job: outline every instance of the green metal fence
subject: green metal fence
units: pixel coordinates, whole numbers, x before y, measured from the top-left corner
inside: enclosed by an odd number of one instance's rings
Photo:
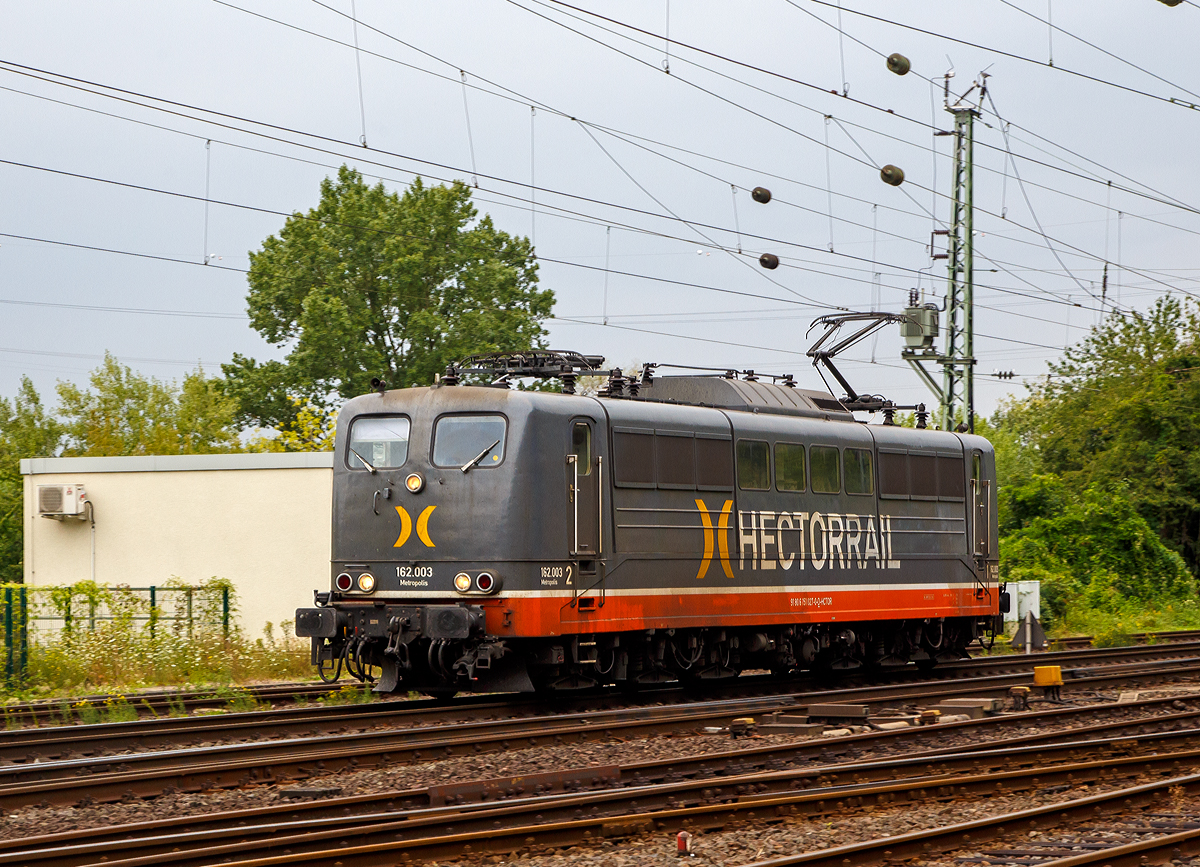
[[[138,587],[103,587],[103,594],[111,598],[115,594],[146,594],[148,603],[144,614],[116,613],[94,593],[72,593],[70,587],[4,585],[3,604],[4,638],[4,684],[10,687],[20,683],[24,678],[27,669],[30,625],[42,622],[60,625],[65,632],[85,628],[94,632],[100,622],[120,620],[145,623],[151,634],[163,623],[183,624],[190,639],[193,635],[197,615],[195,601],[196,594],[211,589],[198,586],[177,585]],[[41,613],[41,607],[34,608],[40,613],[30,614],[32,594],[50,594],[67,590],[67,600],[60,612]],[[223,635],[228,639],[231,625],[231,603],[229,586],[220,588],[220,622]],[[181,604],[175,596],[170,614],[163,603],[170,594],[184,594]]]

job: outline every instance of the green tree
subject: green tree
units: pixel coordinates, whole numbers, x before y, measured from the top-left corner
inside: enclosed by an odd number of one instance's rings
[[[38,393],[28,377],[23,377],[17,395],[11,400],[0,397],[0,582],[18,582],[22,580],[23,544],[23,480],[19,470],[19,461],[24,458],[55,456],[62,439],[61,425],[46,411]]]
[[[181,385],[140,375],[106,352],[105,360],[89,377],[90,388],[85,389],[68,382],[60,382],[57,388],[65,438],[64,454],[101,456],[193,454],[242,451],[236,419],[236,401],[224,392],[219,379],[207,377],[200,368],[186,375]]]
[[[1078,493],[1070,491],[1057,475],[1036,475],[1026,483],[1001,489],[1007,512],[1001,540],[1002,573],[1005,580],[1040,580],[1045,612],[1054,620],[1062,621],[1075,606],[1089,612],[1121,614],[1151,607],[1160,608],[1196,600],[1196,582],[1178,553],[1169,549],[1127,498],[1127,485],[1105,486],[1093,483]]]
[[[358,172],[343,165],[336,178],[322,181],[318,207],[289,217],[282,230],[251,254],[248,303],[252,326],[272,345],[291,348],[285,362],[259,362],[237,354],[225,368],[228,392],[238,400],[244,421],[274,428],[294,421],[297,405],[330,406],[333,401],[368,391],[370,378],[380,376],[394,388],[428,384],[451,361],[477,353],[541,346],[545,332],[540,323],[551,312],[553,292],[537,288],[537,266],[530,241],[497,230],[488,216],[478,217],[467,185],[428,186],[419,178],[400,195],[365,183]]]
[[[1039,386],[1022,410],[1024,420],[1013,418],[1007,428],[1011,434],[1025,427],[1024,442],[1036,450],[1042,471],[1059,475],[1077,492],[1090,484],[1125,485],[1130,502],[1168,544],[1180,552],[1194,572],[1198,564],[1197,538],[1200,533],[1200,313],[1195,304],[1164,297],[1144,314],[1112,315],[1052,367],[1047,382]]]

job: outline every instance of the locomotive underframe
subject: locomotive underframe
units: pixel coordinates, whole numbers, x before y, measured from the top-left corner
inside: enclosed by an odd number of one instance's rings
[[[826,672],[897,668],[914,661],[920,669],[967,657],[967,647],[994,627],[990,617],[961,617],[725,627],[672,628],[541,637],[503,637],[486,634],[481,606],[451,605],[387,605],[348,609],[315,609],[312,624],[298,626],[312,638],[312,661],[326,677],[339,674],[343,668],[361,680],[371,680],[372,667],[380,670],[375,690],[388,693],[399,688],[445,694],[473,690],[567,690],[614,684],[629,687],[669,682],[699,683],[736,677],[745,670],[767,670],[780,677],[807,671]]]

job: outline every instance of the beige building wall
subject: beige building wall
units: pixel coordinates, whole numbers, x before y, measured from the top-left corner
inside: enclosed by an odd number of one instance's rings
[[[331,547],[332,457],[330,453],[257,454],[23,459],[25,546],[24,578],[27,585],[62,585],[93,577],[103,585],[158,586],[174,576],[191,585],[215,576],[231,580],[237,589],[240,623],[248,635],[257,638],[266,623],[293,619],[296,607],[311,606],[313,589],[328,589]],[[55,519],[38,516],[37,487],[50,484],[82,485],[95,513],[94,541],[91,522],[72,518]]]

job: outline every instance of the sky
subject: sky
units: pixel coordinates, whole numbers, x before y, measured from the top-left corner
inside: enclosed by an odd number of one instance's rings
[[[1169,293],[1192,297],[1199,288],[1200,185],[1189,144],[1200,129],[1200,83],[1193,72],[1200,6],[1143,0],[841,0],[746,0],[737,4],[694,0],[439,0],[182,0],[115,3],[0,0],[0,396],[14,394],[24,374],[46,395],[60,379],[83,382],[107,351],[143,374],[174,381],[198,366],[213,375],[235,352],[261,359],[286,357],[251,329],[244,308],[250,255],[290,214],[316,205],[321,180],[345,163],[397,190],[419,175],[435,183],[463,180],[501,229],[534,239],[542,285],[556,292],[548,345],[606,357],[613,366],[649,362],[794,374],[803,387],[823,387],[805,352],[818,335],[809,325],[821,315],[864,310],[902,311],[912,290],[939,304],[946,293],[945,242],[952,182],[952,116],[945,108],[945,73],[952,101],[985,80],[974,150],[977,411],[984,414],[1037,378],[1105,315],[1128,316]],[[934,399],[900,357],[900,330],[892,325],[847,352],[841,367],[856,389],[905,404]],[[895,51],[911,59],[912,72],[895,76],[883,59]],[[896,188],[879,179],[883,164],[902,167],[907,180]],[[782,260],[774,272],[758,267],[764,251]],[[749,196],[758,185],[772,190],[765,206]]]

